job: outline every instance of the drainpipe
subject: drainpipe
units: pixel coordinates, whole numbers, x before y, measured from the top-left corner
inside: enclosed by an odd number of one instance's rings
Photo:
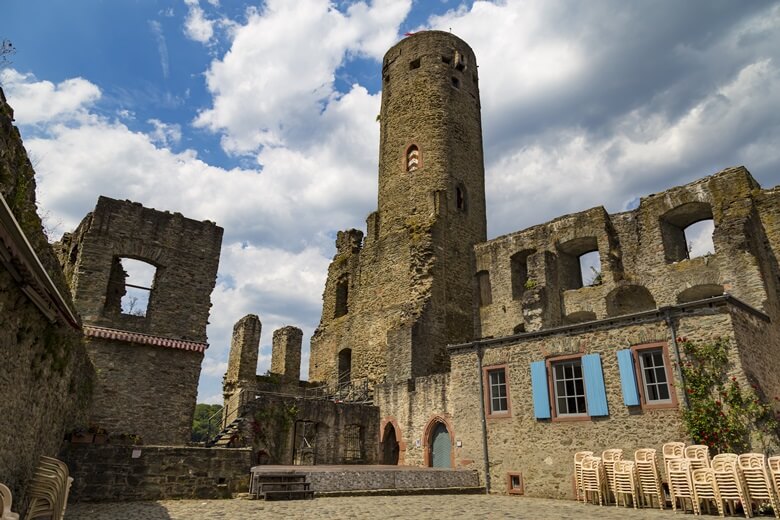
[[[482,361],[483,352],[481,346],[477,343],[473,343],[477,356],[477,362],[479,381],[479,397],[482,435],[483,451],[486,494],[490,494],[491,483],[490,476],[488,448],[487,430],[484,397],[484,385]]]
[[[665,319],[670,331],[675,358],[679,371],[680,380],[682,385],[684,402],[687,409],[690,409],[690,405],[686,388],[686,383],[681,358],[677,337],[676,329],[671,314],[671,309],[669,308],[664,309]]]

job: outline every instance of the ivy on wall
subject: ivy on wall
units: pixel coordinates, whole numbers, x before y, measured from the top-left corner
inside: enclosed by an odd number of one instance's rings
[[[272,464],[279,464],[283,463],[282,459],[285,453],[289,439],[289,434],[299,410],[296,405],[287,405],[283,403],[275,405],[268,404],[254,413],[251,428],[253,438],[251,442],[255,451],[266,451]]]
[[[686,359],[682,367],[690,407],[683,412],[683,420],[688,432],[694,443],[708,445],[713,453],[743,453],[753,451],[758,444],[766,452],[771,446],[778,447],[778,421],[772,408],[759,394],[760,390],[755,384],[748,388],[740,384],[736,377],[728,377],[732,366],[728,356],[730,345],[728,340],[721,338],[709,343],[696,343],[683,338],[679,340]]]

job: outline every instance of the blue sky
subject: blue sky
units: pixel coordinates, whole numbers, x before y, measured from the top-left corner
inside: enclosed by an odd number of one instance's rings
[[[365,216],[376,208],[380,57],[407,32],[429,28],[451,30],[471,44],[480,66],[489,236],[494,237],[568,213],[603,204],[611,213],[635,206],[639,197],[743,163],[766,188],[780,181],[780,3],[766,1],[708,0],[638,2],[553,0],[457,1],[367,0],[362,1],[274,0],[253,3],[223,0],[69,0],[6,1],[0,21],[0,38],[11,39],[18,51],[0,73],[1,82],[38,174],[38,204],[53,239],[74,227],[102,194],[219,223],[225,234],[198,400],[219,401],[232,324],[247,313],[257,313],[264,323],[259,374],[269,368],[271,331],[287,324],[304,329],[304,377],[309,337],[318,323],[325,276],[337,229],[365,228]]]

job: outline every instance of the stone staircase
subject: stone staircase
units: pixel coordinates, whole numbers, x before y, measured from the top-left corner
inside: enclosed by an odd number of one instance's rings
[[[245,420],[243,417],[237,417],[205,445],[208,447],[213,447],[224,448],[228,447],[234,436],[238,432],[241,425]]]
[[[314,499],[314,492],[311,488],[311,484],[307,479],[307,475],[300,473],[282,472],[284,473],[271,473],[253,474],[250,489],[250,495],[254,498],[266,500],[281,500]]]

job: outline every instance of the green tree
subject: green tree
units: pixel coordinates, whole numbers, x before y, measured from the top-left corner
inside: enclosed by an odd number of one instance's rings
[[[217,412],[222,408],[222,405],[214,404],[205,404],[201,403],[196,405],[195,413],[193,419],[193,425],[191,439],[194,442],[204,442],[208,440],[209,430],[208,420]],[[212,425],[211,436],[215,435],[220,429],[219,415],[212,420]]]

